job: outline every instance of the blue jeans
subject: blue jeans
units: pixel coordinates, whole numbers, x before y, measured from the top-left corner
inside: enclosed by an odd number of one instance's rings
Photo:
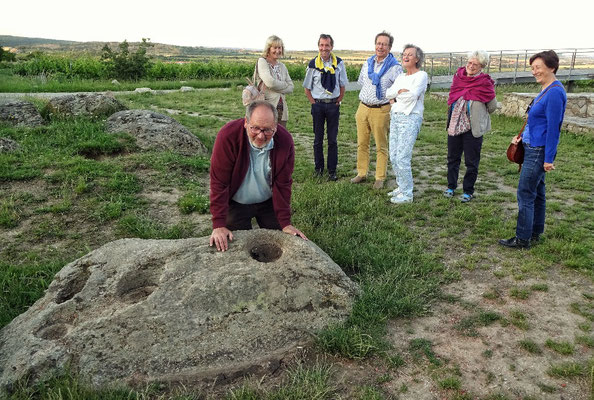
[[[517,221],[516,234],[517,238],[524,240],[529,240],[534,235],[540,234],[544,232],[545,212],[545,173],[543,165],[544,163],[544,146],[538,147],[532,147],[524,143],[525,154],[520,176],[517,192],[518,207],[519,209]]]
[[[327,167],[329,172],[336,172],[338,160],[338,149],[337,140],[340,112],[340,106],[334,103],[314,103],[311,107],[311,112],[313,121],[314,141],[313,145],[314,153],[315,170],[324,170],[324,153],[323,149],[324,131],[325,124],[327,128],[327,142],[328,152]]]

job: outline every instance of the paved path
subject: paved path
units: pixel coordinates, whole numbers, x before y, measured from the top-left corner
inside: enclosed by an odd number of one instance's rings
[[[497,84],[526,83],[536,83],[530,71],[507,72],[491,72],[489,74]],[[594,69],[575,69],[571,71],[571,77],[569,74],[570,70],[559,70],[555,76],[560,80],[565,81],[569,80],[573,81],[577,80],[594,79]],[[450,88],[452,80],[452,75],[448,75],[446,76],[433,76],[430,87],[433,88]]]
[[[517,73],[513,72],[490,72],[491,77],[495,80],[496,84],[525,83],[534,83],[535,81],[531,73],[527,71],[518,71]],[[559,70],[556,75],[559,80],[575,80],[594,79],[594,69],[578,69],[571,71],[571,76],[569,76],[569,70]],[[48,99],[58,96],[70,95],[74,93],[38,93],[0,93],[0,102],[10,100],[23,98],[27,96]],[[452,81],[452,74],[445,76],[435,76],[431,79],[430,88],[436,89],[443,88],[449,89]],[[139,93],[136,91],[106,91],[104,92],[78,92],[81,93],[111,93],[116,95],[123,94],[130,94]],[[347,83],[346,88],[347,91],[358,91],[362,87],[355,81]],[[181,90],[155,90],[151,93],[160,94],[178,92]],[[204,89],[193,89],[196,90],[230,90],[227,88],[206,88]],[[302,86],[300,81],[294,81],[296,89]]]
[[[105,94],[109,93],[115,95],[122,95],[144,93],[141,91],[100,91],[98,92],[77,92],[73,93],[69,92],[59,92],[53,93],[45,92],[23,93],[0,93],[0,102],[4,102],[16,100],[28,97],[32,97],[44,99],[50,99],[54,97],[58,97],[75,94]],[[168,93],[181,92],[180,88],[171,90],[151,90],[150,93],[157,94],[163,94]],[[229,88],[205,88],[203,89],[199,89],[187,90],[190,91],[221,90],[229,90]]]
[[[497,85],[503,84],[520,83],[535,83],[534,77],[532,75],[530,71],[506,72],[495,72],[491,71],[489,73]],[[574,80],[594,79],[594,69],[580,69],[571,71],[571,76],[569,76],[569,70],[559,70],[556,75],[558,79],[564,81],[569,80],[576,81]],[[437,89],[449,89],[452,81],[452,75],[447,75],[443,76],[434,76],[431,80],[430,88]],[[349,82],[346,86],[346,90],[349,91],[360,90],[361,86],[356,82]]]

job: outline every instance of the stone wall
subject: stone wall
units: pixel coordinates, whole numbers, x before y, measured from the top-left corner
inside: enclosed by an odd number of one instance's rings
[[[590,93],[567,93],[567,107],[565,113],[565,117],[594,118],[594,94]],[[506,93],[503,97],[501,112],[505,115],[522,117],[531,101],[536,97],[537,93]]]
[[[594,133],[594,93],[567,93],[568,100],[563,123],[563,129],[575,133]],[[503,101],[498,103],[498,110],[495,112],[510,116],[524,117],[526,108],[538,93],[505,93],[503,96]],[[448,92],[430,92],[430,96],[435,99],[445,101],[448,97]]]

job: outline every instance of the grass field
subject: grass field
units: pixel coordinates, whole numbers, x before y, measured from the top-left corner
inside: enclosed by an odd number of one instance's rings
[[[135,390],[120,389],[91,390],[70,373],[39,385],[21,387],[10,399],[139,399],[152,398],[307,399],[311,398],[414,399],[432,393],[436,398],[469,399],[590,398],[592,391],[594,301],[593,278],[594,185],[593,136],[563,133],[554,172],[547,176],[547,226],[543,243],[522,254],[497,247],[497,239],[512,236],[515,228],[517,168],[505,159],[506,146],[523,122],[519,119],[493,115],[493,129],[485,138],[475,200],[467,205],[440,195],[446,186],[446,104],[427,96],[425,118],[412,158],[416,202],[399,206],[390,205],[385,191],[374,191],[370,184],[352,185],[348,179],[355,175],[356,151],[355,111],[358,105],[357,92],[347,92],[341,108],[338,183],[313,178],[311,115],[307,100],[298,86],[288,100],[290,114],[288,127],[296,142],[296,166],[294,175],[293,222],[363,288],[349,319],[318,334],[315,347],[296,359],[292,367],[279,376],[241,382],[229,387],[210,389],[149,387]],[[31,129],[0,126],[0,135],[20,142],[21,151],[0,156],[0,327],[5,326],[43,294],[55,273],[67,263],[108,242],[122,237],[177,238],[209,235],[210,227],[207,205],[209,159],[201,157],[185,157],[165,152],[139,152],[130,137],[106,135],[101,121],[79,120],[50,122],[47,126]],[[130,108],[180,111],[174,117],[211,148],[217,131],[227,120],[242,117],[241,92],[234,88],[224,91],[207,90],[163,95],[139,94],[118,96]],[[460,351],[471,342],[474,348]],[[395,184],[390,174],[389,189]]]

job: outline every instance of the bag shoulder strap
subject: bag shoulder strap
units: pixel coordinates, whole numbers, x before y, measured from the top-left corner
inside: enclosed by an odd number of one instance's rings
[[[253,79],[254,85],[256,85],[257,79],[258,78],[260,80],[256,86],[259,92],[261,92],[265,91],[266,87],[266,86],[261,78],[260,78],[258,70],[258,64],[259,58],[256,63],[254,72]]]
[[[553,84],[548,86],[540,96],[536,102],[533,101],[536,99],[533,99],[528,108],[526,112],[527,115],[531,107],[535,105],[543,98],[547,91],[553,87],[561,87],[561,85],[557,84]],[[525,121],[525,122],[518,135],[518,139],[519,138],[521,137],[527,123],[527,117]]]

